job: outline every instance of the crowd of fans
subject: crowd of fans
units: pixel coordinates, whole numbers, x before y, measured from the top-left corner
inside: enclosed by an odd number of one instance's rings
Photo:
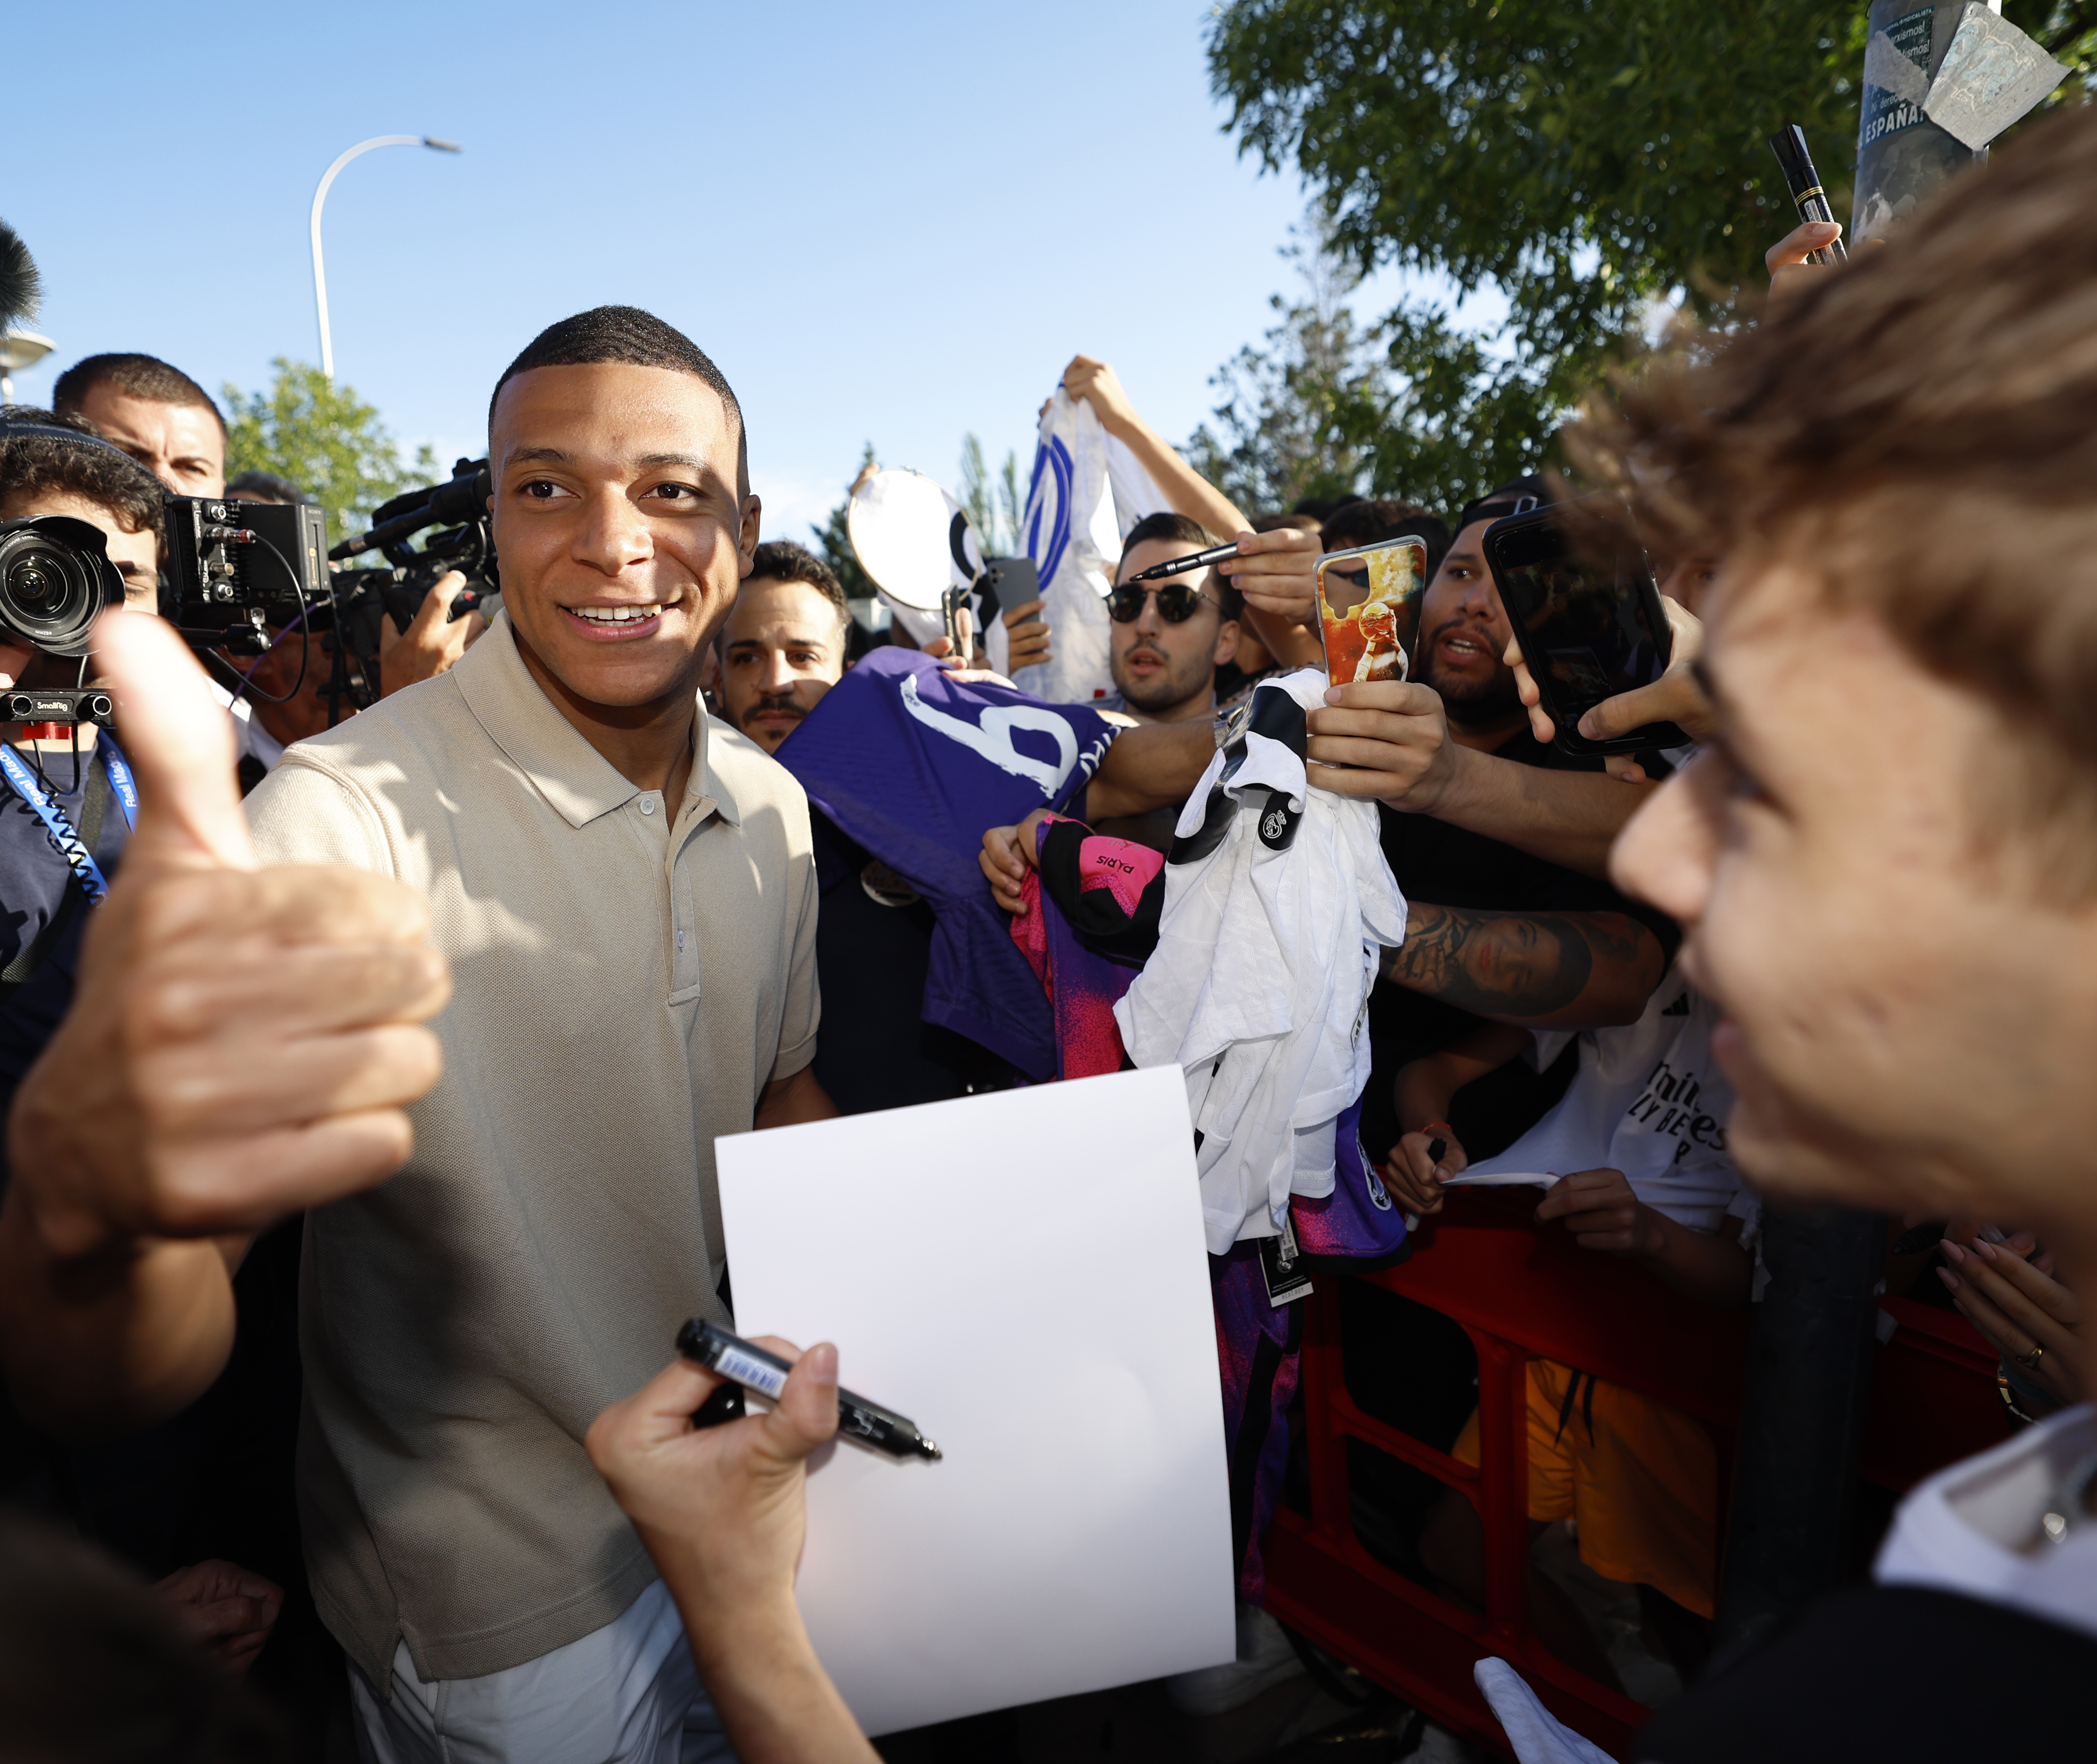
[[[444,583],[406,629],[388,626],[376,705],[335,722],[285,638],[256,670],[190,658],[153,611],[163,492],[287,501],[299,488],[253,472],[227,484],[224,421],[193,380],[150,357],[96,355],[59,377],[46,433],[4,440],[0,520],[63,513],[100,529],[134,611],[105,615],[92,667],[120,696],[117,731],[15,726],[7,739],[110,884],[92,908],[28,793],[0,790],[0,1753],[41,1759],[315,1756],[345,1721],[367,1760],[871,1757],[807,1643],[792,1601],[804,1460],[835,1430],[836,1348],[803,1354],[775,1409],[701,1428],[713,1375],[662,1357],[685,1315],[733,1316],[711,1151],[716,1136],[1075,1075],[1080,1052],[1018,955],[1046,915],[1154,980],[1244,742],[1290,702],[1305,788],[1361,815],[1405,915],[1335,1026],[1362,1061],[1342,1130],[1421,1240],[1468,1183],[1541,1171],[1530,1223],[1591,1252],[1597,1279],[1657,1281],[1704,1306],[1752,1304],[1763,1206],[1833,1202],[1885,1215],[1889,1289],[1962,1312],[2002,1360],[2005,1444],[1921,1485],[1891,1517],[1876,1574],[1747,1654],[1711,1657],[1723,1517],[1718,1451],[1697,1420],[1569,1364],[1529,1365],[1529,1521],[1639,1602],[1643,1641],[1612,1644],[1563,1576],[1532,1575],[1531,1622],[1560,1660],[1613,1688],[1675,1679],[1642,1758],[2056,1756],[2092,1741],[2086,1674],[2097,1661],[2096,1458],[2075,1290],[2097,1245],[2084,1063],[2097,1039],[2097,728],[2095,122],[2081,114],[2040,129],[1845,269],[1807,265],[1832,230],[1805,225],[1770,253],[1778,285],[1762,318],[1601,395],[1564,438],[1564,462],[1652,551],[1675,638],[1667,673],[1583,721],[1591,738],[1672,723],[1692,745],[1586,759],[1555,742],[1483,552],[1495,520],[1572,496],[1556,473],[1521,478],[1453,512],[1367,497],[1272,511],[1238,509],[1144,423],[1112,368],[1080,355],[1061,381],[1141,463],[1166,505],[1129,527],[1108,594],[1110,676],[1080,705],[1040,707],[1070,759],[869,771],[876,685],[913,740],[1017,694],[987,656],[867,632],[821,558],[763,533],[741,405],[708,357],[659,318],[608,307],[550,326],[504,372],[488,413],[501,606],[453,622]],[[1319,556],[1410,534],[1429,555],[1407,681],[1325,686],[1312,587]],[[1366,1475],[1356,1524],[1375,1554],[1460,1608],[1486,1605],[1483,1526],[1459,1490],[1424,1499]],[[1392,1384],[1464,1389],[1457,1333],[1366,1286],[1347,1297],[1348,1355]],[[1171,1687],[1186,1709],[1229,1709],[1291,1663],[1241,1562],[1241,1661]],[[1475,1464],[1480,1417],[1461,1399],[1394,1418]],[[1013,672],[1053,654],[1055,612],[1039,600],[1003,614]],[[1940,1704],[2013,1683],[2014,1728],[1977,1741]],[[0,673],[39,685],[77,664],[0,642]],[[1282,953],[1234,935],[1214,961],[1256,972]],[[1241,1242],[1276,1235],[1287,1196],[1244,1210]],[[1144,582],[1142,571],[1230,541],[1221,563]],[[1107,922],[1088,864],[1136,878]]]

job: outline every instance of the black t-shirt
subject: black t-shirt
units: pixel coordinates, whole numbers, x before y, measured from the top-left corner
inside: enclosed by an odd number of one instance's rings
[[[816,952],[822,1012],[813,1066],[817,1080],[843,1114],[851,1114],[948,1099],[980,1090],[1009,1088],[1014,1075],[1008,1063],[952,1031],[924,1022],[922,1014],[935,925],[933,909],[897,873],[880,864],[812,807],[811,818],[821,877],[835,877],[820,898]]]
[[[13,962],[81,889],[66,862],[54,847],[40,820],[12,786],[0,779],[0,970]],[[68,925],[24,984],[0,1001],[0,1121],[3,1121],[22,1078],[51,1038],[73,997],[82,939],[91,913],[83,896]],[[77,830],[83,824],[84,801],[91,776],[103,770],[102,760],[91,751],[79,755],[45,750],[41,755],[43,781],[52,799]],[[112,790],[93,849],[105,878],[112,881],[129,838],[129,825]],[[36,755],[19,747],[13,751],[34,772]],[[0,1136],[0,1184],[6,1179],[4,1136]]]
[[[1680,929],[1665,913],[1625,896],[1604,880],[1585,875],[1428,815],[1407,813],[1381,808],[1381,847],[1407,902],[1520,913],[1609,912],[1625,914],[1651,928],[1670,961],[1681,940]],[[1364,1140],[1372,1155],[1380,1157],[1396,1142],[1398,1123],[1390,1086],[1400,1066],[1450,1044],[1479,1020],[1460,1009],[1381,981],[1372,992],[1369,1015],[1375,1067],[1364,1101]],[[1495,1154],[1524,1131],[1561,1095],[1573,1069],[1571,1050],[1548,1078],[1518,1062],[1467,1088],[1451,1114],[1463,1145],[1472,1158]],[[1600,772],[1601,761],[1569,755],[1538,742],[1526,727],[1493,751],[1497,758],[1547,769]]]

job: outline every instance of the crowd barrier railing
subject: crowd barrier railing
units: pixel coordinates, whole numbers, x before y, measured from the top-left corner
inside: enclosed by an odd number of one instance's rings
[[[1527,1362],[1547,1357],[1671,1404],[1709,1427],[1723,1467],[1732,1459],[1751,1313],[1704,1307],[1668,1289],[1640,1268],[1576,1246],[1565,1234],[1534,1226],[1532,1191],[1455,1190],[1438,1216],[1424,1223],[1408,1262],[1364,1278],[1447,1316],[1464,1328],[1478,1352],[1481,1462],[1476,1469],[1366,1413],[1350,1395],[1343,1373],[1339,1282],[1321,1275],[1307,1298],[1300,1378],[1309,1462],[1310,1512],[1281,1504],[1263,1544],[1268,1608],[1281,1620],[1442,1724],[1513,1756],[1473,1680],[1475,1661],[1496,1654],[1517,1667],[1559,1719],[1620,1757],[1651,1712],[1618,1692],[1565,1665],[1545,1648],[1530,1626],[1526,1408]],[[1889,1297],[1880,1302],[1898,1325],[1876,1353],[1860,1473],[1897,1492],[1948,1464],[2000,1441],[2008,1430],[1994,1382],[1995,1357],[1963,1317]],[[1377,1560],[1357,1539],[1351,1522],[1347,1440],[1357,1439],[1464,1492],[1481,1513],[1486,1543],[1486,1604],[1480,1616]]]

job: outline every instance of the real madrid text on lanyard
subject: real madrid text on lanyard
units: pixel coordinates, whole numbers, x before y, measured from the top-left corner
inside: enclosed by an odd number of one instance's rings
[[[42,824],[50,843],[68,866],[91,905],[99,908],[107,895],[108,884],[99,864],[63,809],[12,748],[0,742],[0,773]],[[95,742],[111,785],[118,799],[128,826],[135,826],[138,796],[131,770],[106,730]]]

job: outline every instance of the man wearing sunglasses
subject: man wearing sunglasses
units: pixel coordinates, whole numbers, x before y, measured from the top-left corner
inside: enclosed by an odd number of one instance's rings
[[[1237,589],[1209,567],[1139,584],[1128,579],[1145,569],[1213,547],[1218,541],[1188,516],[1167,512],[1149,516],[1136,524],[1127,536],[1107,607],[1111,619],[1110,668],[1116,693],[1094,707],[1123,711],[1140,723],[1175,723],[1214,715],[1215,670],[1236,654],[1244,602]]]

